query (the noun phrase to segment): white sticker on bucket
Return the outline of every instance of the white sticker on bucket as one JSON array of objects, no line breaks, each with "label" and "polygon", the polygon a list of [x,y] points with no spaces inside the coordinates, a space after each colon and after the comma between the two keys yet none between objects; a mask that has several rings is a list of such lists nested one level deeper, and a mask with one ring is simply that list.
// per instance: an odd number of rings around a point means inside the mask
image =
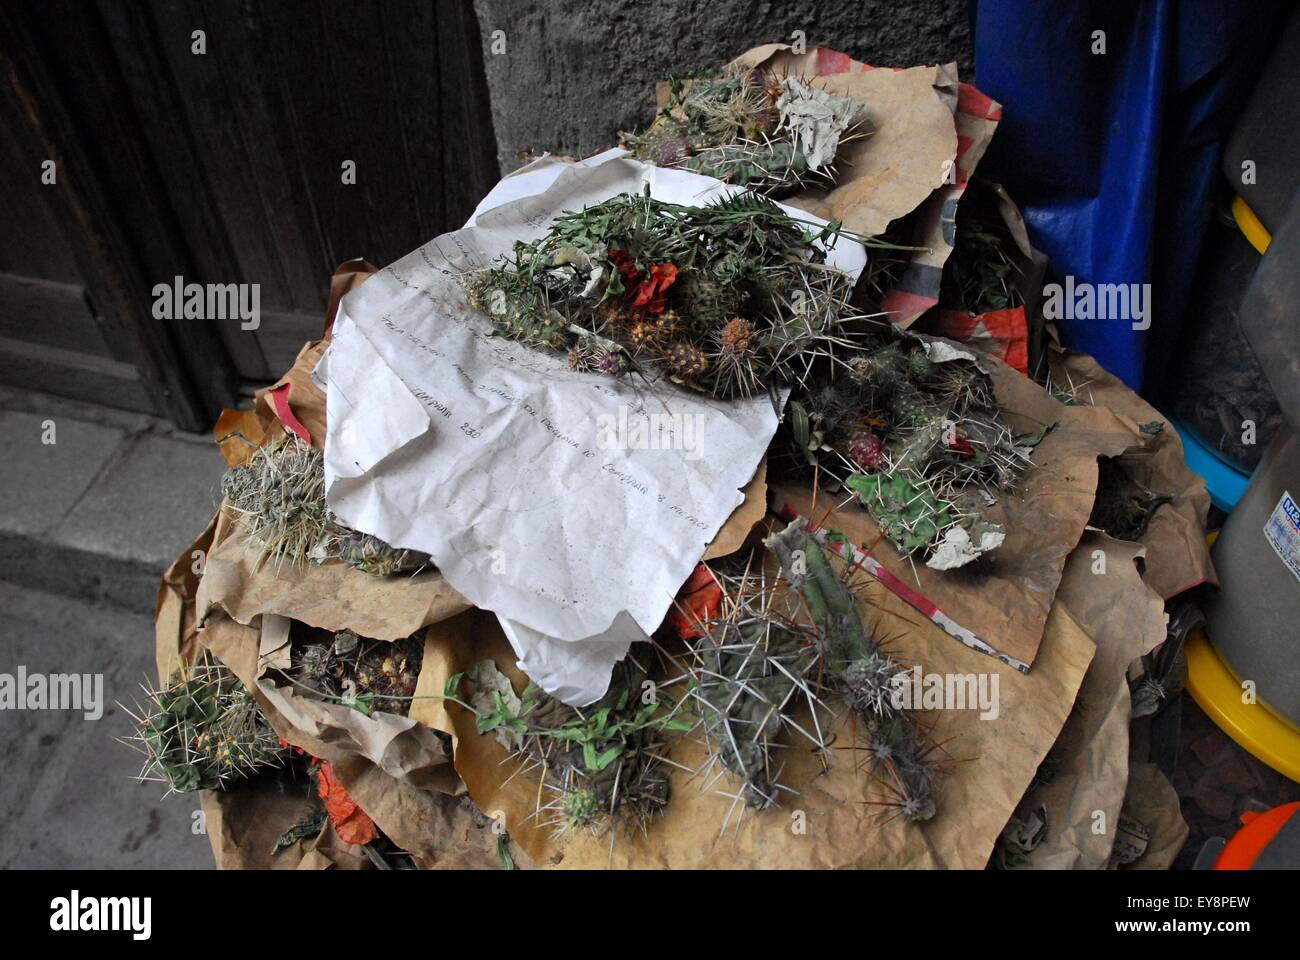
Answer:
[{"label": "white sticker on bucket", "polygon": [[1296,577],[1300,581],[1300,508],[1289,492],[1285,492],[1264,527],[1264,534],[1276,553]]}]

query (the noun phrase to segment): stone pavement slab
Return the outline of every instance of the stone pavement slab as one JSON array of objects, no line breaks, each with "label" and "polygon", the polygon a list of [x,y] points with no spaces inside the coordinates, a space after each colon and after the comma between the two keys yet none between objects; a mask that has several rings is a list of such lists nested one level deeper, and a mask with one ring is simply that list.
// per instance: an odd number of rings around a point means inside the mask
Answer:
[{"label": "stone pavement slab", "polygon": [[162,798],[162,785],[133,781],[140,768],[140,756],[117,740],[131,735],[131,721],[117,701],[133,706],[140,683],[153,668],[153,630],[151,613],[130,613],[103,603],[93,604],[0,582],[0,673],[15,676],[20,665],[32,673],[85,673],[102,676],[102,717],[87,720],[84,711],[0,709],[0,811],[0,868],[212,868],[213,862],[206,835],[195,833],[197,798],[191,795]]},{"label": "stone pavement slab", "polygon": [[180,433],[161,420],[26,391],[0,389],[0,494],[7,508],[0,512],[0,579],[41,590],[106,601],[142,612],[151,611],[161,573],[204,528],[218,504],[223,463],[212,440]]}]

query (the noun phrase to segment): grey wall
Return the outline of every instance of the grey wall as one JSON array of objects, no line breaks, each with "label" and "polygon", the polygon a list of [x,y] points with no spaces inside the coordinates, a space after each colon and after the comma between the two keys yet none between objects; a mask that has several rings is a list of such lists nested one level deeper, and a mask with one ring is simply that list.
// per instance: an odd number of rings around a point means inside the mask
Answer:
[{"label": "grey wall", "polygon": [[[904,66],[957,60],[964,80],[974,73],[966,0],[791,0],[782,3],[759,0],[473,0],[481,31],[497,142],[503,172],[517,167],[519,150],[565,152],[579,157],[614,144],[618,131],[639,128],[652,120],[654,82],[699,66],[719,66],[746,49],[764,42],[790,42],[791,31],[803,29],[809,46],[827,45],[877,65]],[[491,46],[493,30],[505,32],[506,53],[493,56]]]}]

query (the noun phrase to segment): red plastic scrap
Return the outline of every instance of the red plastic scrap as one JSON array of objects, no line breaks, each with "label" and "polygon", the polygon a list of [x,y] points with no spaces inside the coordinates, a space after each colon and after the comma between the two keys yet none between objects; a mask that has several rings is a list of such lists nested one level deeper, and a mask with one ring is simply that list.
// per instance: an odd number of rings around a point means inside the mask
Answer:
[{"label": "red plastic scrap", "polygon": [[722,590],[707,564],[699,563],[679,592],[675,604],[668,613],[667,621],[677,632],[680,639],[687,640],[702,636],[701,624],[715,618],[721,606]]}]

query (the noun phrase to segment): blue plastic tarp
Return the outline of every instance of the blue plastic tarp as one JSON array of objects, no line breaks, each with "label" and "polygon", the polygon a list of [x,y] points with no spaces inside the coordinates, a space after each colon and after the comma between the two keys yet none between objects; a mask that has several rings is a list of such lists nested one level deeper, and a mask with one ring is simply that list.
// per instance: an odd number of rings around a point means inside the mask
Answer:
[{"label": "blue plastic tarp", "polygon": [[[1004,106],[1003,120],[979,172],[1002,183],[1022,209],[1034,244],[1048,254],[1055,283],[1070,275],[1076,284],[1150,284],[1147,317],[1065,318],[1056,321],[1068,346],[1090,353],[1133,388],[1148,393],[1158,387],[1181,327],[1202,241],[1214,210],[1221,148],[1290,4],[1278,2],[1240,3],[1227,0],[1149,0],[1123,4],[1078,0],[1046,3],[1027,0],[978,0],[973,4],[977,86]],[[1106,52],[1098,54],[1098,30]]]}]

